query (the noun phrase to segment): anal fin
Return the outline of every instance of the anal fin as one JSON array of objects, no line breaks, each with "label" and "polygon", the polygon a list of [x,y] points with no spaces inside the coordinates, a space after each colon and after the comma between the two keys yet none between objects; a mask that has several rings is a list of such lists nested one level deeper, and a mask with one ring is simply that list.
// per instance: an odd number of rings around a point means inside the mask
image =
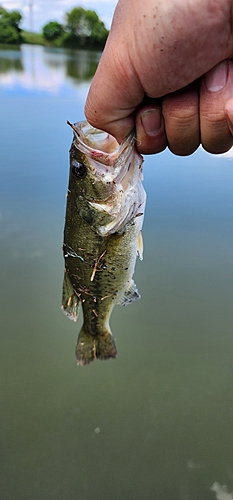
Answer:
[{"label": "anal fin", "polygon": [[71,281],[67,272],[65,272],[64,275],[63,285],[62,300],[62,306],[63,312],[67,315],[70,320],[76,321],[78,317],[79,300],[77,296],[74,291]]},{"label": "anal fin", "polygon": [[136,286],[136,285],[133,280],[131,280],[123,295],[117,300],[116,304],[119,305],[127,305],[141,297]]}]

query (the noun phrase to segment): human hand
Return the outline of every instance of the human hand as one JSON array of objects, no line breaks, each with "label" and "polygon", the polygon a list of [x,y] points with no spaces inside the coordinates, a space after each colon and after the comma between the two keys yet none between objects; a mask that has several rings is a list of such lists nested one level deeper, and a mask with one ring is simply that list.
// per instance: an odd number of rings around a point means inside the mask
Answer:
[{"label": "human hand", "polygon": [[85,111],[87,119],[93,126],[103,129],[115,136],[120,143],[132,129],[136,126],[137,148],[143,154],[157,153],[168,146],[174,154],[185,155],[193,153],[200,143],[210,153],[221,153],[228,150],[233,144],[233,63],[230,59],[233,55],[232,0],[120,0],[116,9],[109,37],[91,86],[86,103]]}]

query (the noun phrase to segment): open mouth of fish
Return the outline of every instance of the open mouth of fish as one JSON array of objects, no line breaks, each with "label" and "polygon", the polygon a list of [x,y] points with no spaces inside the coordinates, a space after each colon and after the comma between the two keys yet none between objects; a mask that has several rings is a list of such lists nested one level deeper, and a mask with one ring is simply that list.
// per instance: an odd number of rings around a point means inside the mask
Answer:
[{"label": "open mouth of fish", "polygon": [[120,147],[116,139],[108,133],[93,127],[87,122],[83,122],[82,126],[80,128],[80,141],[84,142],[84,144],[90,151],[94,149],[101,154],[100,159],[103,154],[103,159],[107,153],[109,155],[116,153]]},{"label": "open mouth of fish", "polygon": [[115,138],[106,132],[92,127],[86,120],[73,125],[69,122],[66,122],[73,128],[75,139],[75,145],[89,160],[89,167],[94,175],[102,177],[105,182],[114,182],[116,184],[121,184],[121,189],[126,190],[128,185],[133,181],[135,170],[141,167],[143,160],[142,156],[135,150],[135,135],[134,130],[130,133],[122,144],[119,144]]}]

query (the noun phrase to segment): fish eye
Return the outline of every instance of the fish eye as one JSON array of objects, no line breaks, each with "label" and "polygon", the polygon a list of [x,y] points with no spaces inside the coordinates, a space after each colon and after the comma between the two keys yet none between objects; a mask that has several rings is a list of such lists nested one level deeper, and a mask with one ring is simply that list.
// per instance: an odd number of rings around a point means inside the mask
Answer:
[{"label": "fish eye", "polygon": [[72,164],[72,173],[79,179],[83,179],[85,177],[86,173],[86,166],[84,164],[77,161],[73,159]]}]

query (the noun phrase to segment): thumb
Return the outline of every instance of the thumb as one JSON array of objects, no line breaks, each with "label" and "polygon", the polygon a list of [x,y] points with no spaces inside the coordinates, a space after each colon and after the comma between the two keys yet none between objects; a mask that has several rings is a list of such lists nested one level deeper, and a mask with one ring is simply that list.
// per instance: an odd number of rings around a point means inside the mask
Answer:
[{"label": "thumb", "polygon": [[116,138],[121,143],[132,130],[135,125],[135,110],[142,101],[144,96],[144,91],[131,62],[128,52],[124,45],[124,39],[115,35],[115,31],[112,27],[106,45],[90,87],[85,106],[85,114],[88,121],[92,126],[105,130]]},{"label": "thumb", "polygon": [[101,59],[90,87],[85,106],[85,115],[89,123],[94,127],[103,129],[112,135],[121,143],[132,130],[135,124],[135,119],[134,114],[136,107],[140,104],[143,99],[144,94],[143,90],[136,80],[135,76],[129,71],[129,65],[123,62],[120,66],[117,64],[116,57],[112,51],[106,47]]},{"label": "thumb", "polygon": [[163,3],[159,0],[119,0],[114,16],[109,36],[86,101],[85,112],[87,119],[93,126],[104,130],[115,136],[120,143],[134,127],[136,111],[145,103],[144,96],[156,99],[183,88],[204,74],[220,62],[232,55],[233,45],[229,9],[232,0],[221,2],[214,0],[167,0]]}]

